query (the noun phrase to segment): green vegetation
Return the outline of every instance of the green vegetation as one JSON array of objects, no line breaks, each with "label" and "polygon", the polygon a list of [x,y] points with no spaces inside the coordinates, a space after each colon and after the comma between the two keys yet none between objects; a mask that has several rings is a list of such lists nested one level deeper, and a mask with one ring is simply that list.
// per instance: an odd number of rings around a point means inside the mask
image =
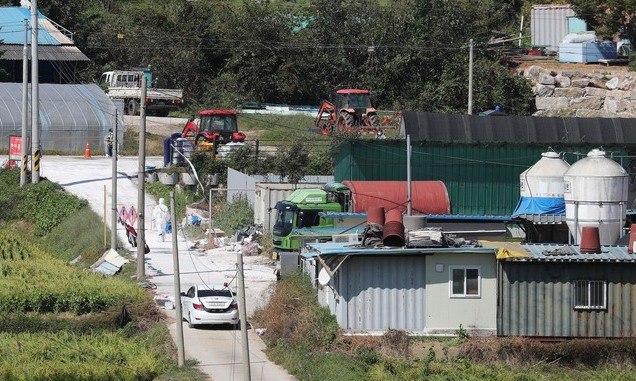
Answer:
[{"label": "green vegetation", "polygon": [[36,245],[27,243],[14,233],[0,233],[1,271],[3,286],[0,290],[0,312],[71,312],[79,314],[102,311],[121,303],[140,303],[146,296],[143,290],[132,283],[118,278],[104,278],[98,274],[90,272],[80,272],[63,261],[52,257]]},{"label": "green vegetation", "polygon": [[468,51],[468,40],[474,38],[477,44],[475,55],[475,110],[492,109],[496,104],[515,114],[526,114],[533,111],[533,105],[527,101],[531,89],[523,79],[512,76],[499,61],[499,52],[485,48],[494,31],[515,31],[524,1],[485,0],[477,2],[464,0],[450,2],[397,0],[324,0],[304,1],[294,4],[288,2],[144,0],[135,1],[117,0],[50,0],[41,5],[43,13],[76,33],[75,42],[93,61],[82,74],[85,80],[95,80],[103,70],[152,64],[161,87],[184,88],[186,103],[197,109],[205,106],[232,107],[247,101],[318,105],[321,99],[331,99],[336,88],[351,87],[370,88],[377,108],[465,112]]},{"label": "green vegetation", "polygon": [[[66,193],[58,186],[47,181],[20,189],[18,170],[0,170],[0,203],[3,211],[0,223],[0,380],[143,380],[184,381],[202,378],[193,361],[178,369],[173,358],[175,351],[167,328],[162,322],[162,315],[149,295],[126,276],[107,277],[86,270],[103,252],[103,226],[99,217],[86,206],[86,202]],[[67,264],[68,259],[82,255],[82,260],[75,265]],[[56,202],[60,205],[59,209],[46,216]]]},{"label": "green vegetation", "polygon": [[268,347],[268,356],[302,381],[359,380],[384,381],[457,381],[500,380],[504,381],[619,380],[634,380],[634,367],[636,363],[636,343],[632,340],[581,340],[558,343],[543,343],[521,338],[455,339],[439,338],[409,338],[404,331],[388,330],[384,336],[342,336],[334,317],[325,308],[320,307],[308,276],[298,273],[282,279],[276,286],[268,305],[255,313],[254,320],[258,326],[268,328],[264,337]]},{"label": "green vegetation", "polygon": [[217,205],[216,211],[214,218],[213,226],[221,229],[228,235],[232,234],[236,231],[253,222],[254,213],[246,197],[238,197],[229,203],[222,202]]}]

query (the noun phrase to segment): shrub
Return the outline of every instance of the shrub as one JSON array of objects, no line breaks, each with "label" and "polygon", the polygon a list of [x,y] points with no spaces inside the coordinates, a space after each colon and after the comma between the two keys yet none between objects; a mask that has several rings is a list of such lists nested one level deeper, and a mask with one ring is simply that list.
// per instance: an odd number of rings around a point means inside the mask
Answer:
[{"label": "shrub", "polygon": [[19,217],[18,208],[21,198],[19,184],[20,174],[17,169],[4,170],[0,169],[0,212],[0,221],[5,220],[11,220]]},{"label": "shrub", "polygon": [[228,204],[222,203],[217,209],[214,219],[215,227],[219,228],[229,235],[249,224],[253,223],[254,213],[246,197],[237,196],[233,200],[233,201]]},{"label": "shrub", "polygon": [[277,284],[266,308],[255,313],[255,318],[261,326],[267,328],[265,336],[266,341],[271,344],[292,346],[296,350],[316,351],[327,350],[334,347],[340,334],[340,329],[335,317],[325,308],[319,305],[313,288],[307,275],[299,272],[284,278]]},{"label": "shrub", "polygon": [[30,221],[35,224],[35,234],[39,236],[44,236],[71,214],[81,208],[88,205],[87,202],[63,191],[59,185],[48,181],[44,181],[38,184],[33,184],[26,186],[23,195],[24,198],[19,206],[20,217]]}]

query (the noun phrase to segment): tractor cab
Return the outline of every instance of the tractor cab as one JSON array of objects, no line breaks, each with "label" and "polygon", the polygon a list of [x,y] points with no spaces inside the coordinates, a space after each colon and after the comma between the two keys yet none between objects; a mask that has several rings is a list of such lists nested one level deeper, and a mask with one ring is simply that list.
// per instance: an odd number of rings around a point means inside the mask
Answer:
[{"label": "tractor cab", "polygon": [[195,138],[196,145],[202,141],[209,143],[224,144],[231,142],[244,142],[246,135],[242,132],[238,131],[237,116],[237,112],[233,110],[204,110],[199,113],[200,121],[197,127],[191,119],[187,124],[182,134],[183,137]]},{"label": "tractor cab", "polygon": [[362,111],[359,113],[366,113],[368,109],[372,109],[372,107],[368,90],[347,89],[343,89],[336,92],[336,108],[339,110],[347,109],[353,111],[354,109],[357,115],[357,110]]}]

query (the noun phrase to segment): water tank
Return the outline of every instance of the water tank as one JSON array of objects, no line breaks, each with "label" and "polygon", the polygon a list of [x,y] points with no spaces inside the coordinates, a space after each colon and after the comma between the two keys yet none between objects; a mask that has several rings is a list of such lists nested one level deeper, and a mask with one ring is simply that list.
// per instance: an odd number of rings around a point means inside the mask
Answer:
[{"label": "water tank", "polygon": [[606,157],[603,151],[595,149],[588,153],[587,157],[580,160],[573,164],[564,176],[564,197],[566,204],[566,221],[571,234],[575,239],[575,243],[579,245],[582,226],[594,226],[599,228],[600,240],[601,245],[614,245],[620,236],[626,213],[626,203],[628,199],[628,189],[629,181],[627,172],[616,162]]},{"label": "water tank", "polygon": [[520,176],[520,192],[522,197],[540,197],[563,198],[564,190],[564,181],[563,176],[569,170],[570,166],[567,162],[562,159],[558,153],[554,152],[544,152],[540,160],[531,167],[524,171]]},{"label": "water tank", "polygon": [[[407,203],[407,181],[342,181],[343,185],[347,186],[351,192],[352,204],[352,212],[366,212],[369,207],[384,207],[386,211],[396,209],[405,212]],[[447,215],[451,213],[450,201],[445,184],[441,181],[412,181],[411,187],[412,195],[412,206],[413,214],[424,214]]]}]

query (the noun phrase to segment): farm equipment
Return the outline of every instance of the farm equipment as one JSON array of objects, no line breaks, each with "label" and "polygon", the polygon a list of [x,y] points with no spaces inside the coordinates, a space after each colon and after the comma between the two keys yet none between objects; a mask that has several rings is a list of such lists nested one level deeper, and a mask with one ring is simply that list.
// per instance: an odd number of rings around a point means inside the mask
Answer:
[{"label": "farm equipment", "polygon": [[204,110],[199,113],[199,123],[197,126],[192,117],[186,124],[181,135],[183,138],[192,139],[196,148],[200,150],[212,150],[216,151],[220,145],[231,143],[244,143],[246,136],[244,133],[238,130],[237,119],[237,112],[233,110]]},{"label": "farm equipment", "polygon": [[322,103],[315,122],[316,127],[323,135],[330,135],[336,132],[348,134],[354,133],[358,129],[364,132],[371,132],[376,133],[380,131],[380,120],[375,108],[372,107],[369,96],[369,90],[351,89],[342,89],[336,91],[336,99],[335,104],[325,99]]}]

